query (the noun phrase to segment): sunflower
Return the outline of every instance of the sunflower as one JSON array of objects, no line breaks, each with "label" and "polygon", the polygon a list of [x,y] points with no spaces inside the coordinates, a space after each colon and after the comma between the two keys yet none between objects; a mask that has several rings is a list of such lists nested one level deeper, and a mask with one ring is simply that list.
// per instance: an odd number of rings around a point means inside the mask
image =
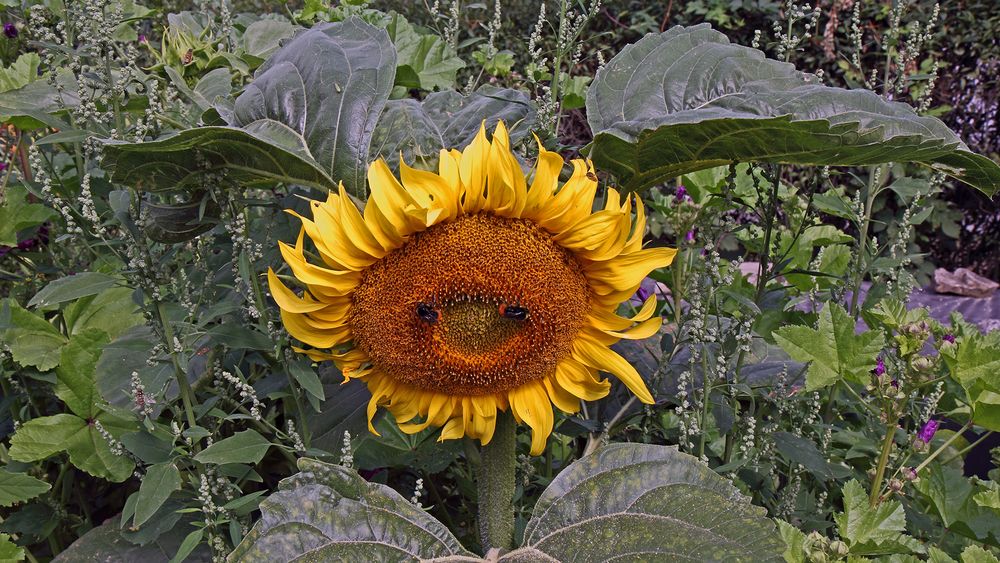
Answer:
[{"label": "sunflower", "polygon": [[[302,228],[294,246],[280,242],[281,255],[304,290],[300,296],[269,270],[269,285],[288,333],[311,348],[295,348],[315,361],[334,360],[346,378],[363,380],[372,394],[367,410],[369,425],[379,405],[390,410],[403,432],[416,433],[430,426],[442,427],[441,440],[469,436],[487,444],[494,434],[498,412],[510,410],[515,420],[532,428],[531,454],[540,455],[553,428],[553,405],[568,413],[578,412],[581,400],[592,401],[607,396],[611,384],[597,372],[613,373],[645,404],[654,400],[636,369],[608,346],[622,338],[639,339],[654,335],[661,324],[654,297],[648,298],[633,318],[617,316],[616,307],[633,295],[648,272],[670,264],[677,250],[669,248],[641,248],[646,216],[640,199],[626,197],[608,188],[603,208],[593,212],[598,180],[590,161],[574,160],[572,176],[559,188],[562,157],[539,146],[539,158],[527,179],[511,150],[508,134],[501,121],[488,141],[484,126],[466,150],[441,151],[437,174],[400,164],[399,181],[381,159],[370,165],[367,176],[371,194],[362,214],[342,188],[324,201],[310,201],[312,219],[290,212],[301,220]],[[304,246],[307,235],[315,251]]]}]

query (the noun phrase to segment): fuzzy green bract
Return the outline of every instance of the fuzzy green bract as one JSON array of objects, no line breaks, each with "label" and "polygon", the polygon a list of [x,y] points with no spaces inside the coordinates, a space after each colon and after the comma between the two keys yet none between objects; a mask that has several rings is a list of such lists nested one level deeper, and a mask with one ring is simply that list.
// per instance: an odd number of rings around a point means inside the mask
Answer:
[{"label": "fuzzy green bract", "polygon": [[892,162],[914,162],[934,166],[992,196],[1000,183],[1000,165],[973,152],[938,119],[919,116],[910,105],[887,101],[871,91],[842,89],[822,85],[816,76],[798,71],[793,65],[768,59],[759,50],[731,44],[726,36],[703,24],[691,27],[675,27],[661,34],[650,34],[623,49],[597,75],[588,92],[587,117],[595,136],[590,155],[598,166],[615,174],[627,189],[640,189],[696,170],[749,161],[797,164],[858,166]]}]

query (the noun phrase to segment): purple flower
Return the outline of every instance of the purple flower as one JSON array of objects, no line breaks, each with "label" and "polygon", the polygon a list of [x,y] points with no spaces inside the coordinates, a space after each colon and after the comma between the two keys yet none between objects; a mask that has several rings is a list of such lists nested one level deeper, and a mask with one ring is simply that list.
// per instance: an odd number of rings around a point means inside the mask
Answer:
[{"label": "purple flower", "polygon": [[695,234],[693,230],[691,230],[686,233],[685,237],[685,241],[689,243],[693,243],[695,239]]},{"label": "purple flower", "polygon": [[2,172],[6,170],[8,165],[7,164],[6,162],[0,162],[0,172]]},{"label": "purple flower", "polygon": [[13,39],[17,37],[19,33],[17,27],[12,23],[8,22],[3,24],[3,30],[6,37]]},{"label": "purple flower", "polygon": [[954,335],[950,333],[946,333],[943,337],[943,341],[950,343],[955,343],[956,339]]},{"label": "purple flower", "polygon": [[652,292],[641,285],[637,290],[635,295],[639,300],[644,302],[648,299]]},{"label": "purple flower", "polygon": [[143,34],[139,34],[138,37],[138,42],[141,43],[146,43],[147,41],[147,39],[145,35]]},{"label": "purple flower", "polygon": [[676,189],[675,199],[677,202],[681,202],[688,198],[687,193],[685,186],[681,185]]},{"label": "purple flower", "polygon": [[872,371],[873,374],[877,376],[883,376],[886,372],[886,367],[883,358],[879,357],[877,360],[877,365]]},{"label": "purple flower", "polygon": [[920,430],[917,438],[926,444],[930,443],[939,426],[939,422],[932,419],[926,422]]}]

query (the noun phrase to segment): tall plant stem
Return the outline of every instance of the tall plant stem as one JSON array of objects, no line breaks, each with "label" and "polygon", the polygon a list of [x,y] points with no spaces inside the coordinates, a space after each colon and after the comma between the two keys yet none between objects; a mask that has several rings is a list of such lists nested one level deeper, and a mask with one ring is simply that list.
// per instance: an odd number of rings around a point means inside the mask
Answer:
[{"label": "tall plant stem", "polygon": [[516,447],[516,425],[513,416],[509,413],[499,413],[493,438],[489,443],[481,448],[481,461],[478,472],[478,513],[481,542],[485,553],[491,549],[508,550],[513,548],[514,534],[514,513],[513,498],[515,490]]},{"label": "tall plant stem", "polygon": [[861,227],[859,235],[858,262],[852,287],[852,294],[850,312],[854,318],[858,318],[859,312],[858,307],[860,288],[868,267],[868,258],[867,254],[868,244],[868,235],[870,228],[873,203],[878,189],[881,185],[882,177],[881,167],[869,167],[869,182],[867,187],[863,221]]},{"label": "tall plant stem", "polygon": [[870,505],[874,507],[878,504],[881,490],[882,482],[884,478],[886,469],[894,442],[895,433],[897,426],[894,419],[886,427],[886,434],[884,438],[876,472],[871,485],[870,501]]}]

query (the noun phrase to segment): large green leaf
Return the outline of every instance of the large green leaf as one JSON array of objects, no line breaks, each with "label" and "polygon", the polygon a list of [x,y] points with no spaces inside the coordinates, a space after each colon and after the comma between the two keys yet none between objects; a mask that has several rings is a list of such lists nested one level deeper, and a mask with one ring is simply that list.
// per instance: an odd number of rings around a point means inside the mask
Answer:
[{"label": "large green leaf", "polygon": [[[19,428],[11,439],[10,455],[15,460],[29,462],[44,459],[62,451],[66,451],[73,465],[95,476],[121,483],[130,477],[135,466],[130,458],[113,453],[106,439],[92,422],[71,414],[58,414],[29,420]],[[107,413],[100,413],[92,421],[98,421],[113,438],[118,439],[125,433],[135,430],[135,423]]]},{"label": "large green leaf", "polygon": [[821,85],[815,76],[797,71],[791,64],[766,59],[761,51],[728,43],[727,37],[704,24],[692,27],[675,27],[663,33],[649,35],[624,49],[599,71],[588,92],[587,116],[594,135],[591,155],[597,165],[615,174],[627,189],[638,189],[696,170],[742,161],[761,161],[798,164],[833,165],[867,165],[888,162],[915,162],[930,165],[992,195],[1000,184],[1000,165],[969,151],[965,144],[938,119],[918,116],[911,106],[887,101],[870,91],[841,89]]},{"label": "large green leaf", "polygon": [[432,166],[441,149],[463,148],[473,140],[483,122],[490,131],[500,119],[506,122],[512,142],[517,142],[529,133],[535,121],[536,108],[528,95],[517,90],[484,86],[466,97],[450,89],[430,94],[422,103],[411,99],[393,100],[388,103],[378,123],[371,146],[371,160],[383,156],[392,167],[397,164],[401,151],[405,161],[417,167],[421,161]]},{"label": "large green leaf", "polygon": [[59,87],[52,85],[48,79],[40,79],[32,81],[19,88],[0,93],[0,120],[14,125],[22,129],[35,129],[47,125],[61,129],[70,128],[52,115],[79,106],[78,85],[73,73],[68,68],[56,71],[56,81]]},{"label": "large green leaf", "polygon": [[1000,540],[1000,521],[993,510],[976,502],[976,496],[981,493],[964,474],[958,469],[936,463],[929,466],[921,475],[921,479],[915,483],[916,487],[929,501],[940,517],[944,526],[950,531],[982,541],[988,541],[996,545]]},{"label": "large green leaf", "polygon": [[180,474],[175,464],[171,462],[167,462],[150,466],[141,482],[136,503],[134,518],[134,526],[139,527],[151,518],[169,498],[172,492],[180,488],[181,484]]},{"label": "large green leaf", "polygon": [[454,86],[457,71],[465,67],[465,63],[441,37],[435,34],[420,35],[403,16],[393,12],[386,29],[392,40],[398,55],[395,84],[404,88],[417,88],[429,91],[437,89],[444,90]]},{"label": "large green leaf", "polygon": [[263,458],[270,446],[270,442],[255,430],[246,430],[237,433],[230,437],[214,443],[210,446],[196,455],[194,460],[204,463],[216,464],[237,463],[257,463]]},{"label": "large green leaf", "polygon": [[781,561],[785,545],[763,509],[749,504],[730,483],[695,458],[665,446],[620,443],[605,447],[575,463],[558,475],[540,497],[525,530],[525,546],[505,556],[500,560],[593,561],[687,560],[696,561]]},{"label": "large green leaf", "polygon": [[28,192],[24,187],[18,184],[9,184],[0,204],[0,245],[15,246],[19,243],[16,235],[18,231],[41,224],[55,216],[55,211],[45,205],[28,202]]},{"label": "large green leaf", "polygon": [[894,500],[885,501],[872,508],[868,495],[857,480],[852,480],[843,487],[844,512],[834,515],[840,536],[849,546],[852,554],[858,555],[915,551],[921,553],[926,550],[919,542],[904,534],[906,527],[906,516],[901,503]]},{"label": "large green leaf", "polygon": [[411,561],[452,556],[472,557],[444,525],[385,485],[367,482],[353,470],[308,459],[299,459],[300,473],[281,481],[278,491],[260,504],[262,517],[229,557],[229,562],[250,561],[285,562],[295,560],[324,561]]},{"label": "large green leaf", "polygon": [[115,285],[117,280],[113,277],[99,272],[81,272],[54,280],[33,296],[26,306],[31,307],[47,308],[53,305],[96,294]]},{"label": "large green leaf", "polygon": [[105,332],[97,329],[89,329],[72,337],[62,349],[60,363],[56,370],[57,379],[56,394],[75,414],[85,419],[94,417],[101,411],[98,401],[98,395],[95,378],[95,367],[101,355],[103,346],[107,344],[109,340]]},{"label": "large green leaf", "polygon": [[[55,557],[53,563],[89,563],[93,562],[112,563],[165,563],[173,557],[192,528],[187,525],[179,525],[168,530],[153,541],[143,545],[137,545],[126,538],[124,533],[118,529],[117,521],[113,519],[88,531]],[[211,552],[207,545],[202,544],[185,559],[185,563],[206,563],[213,560]]]},{"label": "large green leaf", "polygon": [[205,172],[225,170],[229,179],[245,184],[279,181],[329,189],[341,181],[357,193],[364,184],[369,146],[376,122],[392,87],[396,57],[387,33],[353,17],[345,21],[315,26],[288,41],[257,71],[255,79],[224,115],[228,125],[194,128],[148,143],[111,142],[105,147],[105,163],[116,181],[149,190],[172,190],[196,185]]},{"label": "large green leaf", "polygon": [[855,334],[855,320],[838,304],[829,302],[819,314],[818,328],[795,325],[782,327],[772,332],[777,344],[796,360],[810,363],[806,379],[806,389],[812,390],[831,385],[844,378],[860,384],[868,384],[868,372],[876,367],[877,357],[884,344],[884,338],[880,332],[872,331]]},{"label": "large green leaf", "polygon": [[66,339],[55,326],[44,319],[29,312],[12,299],[8,299],[3,302],[3,309],[10,314],[9,328],[0,330],[0,343],[6,344],[15,362],[25,366],[32,366],[42,371],[46,371],[58,365],[62,346],[66,343]]},{"label": "large green leaf", "polygon": [[9,472],[10,471],[0,470],[0,506],[9,507],[16,503],[20,503],[34,498],[50,489],[51,485],[48,483],[26,474]]}]

